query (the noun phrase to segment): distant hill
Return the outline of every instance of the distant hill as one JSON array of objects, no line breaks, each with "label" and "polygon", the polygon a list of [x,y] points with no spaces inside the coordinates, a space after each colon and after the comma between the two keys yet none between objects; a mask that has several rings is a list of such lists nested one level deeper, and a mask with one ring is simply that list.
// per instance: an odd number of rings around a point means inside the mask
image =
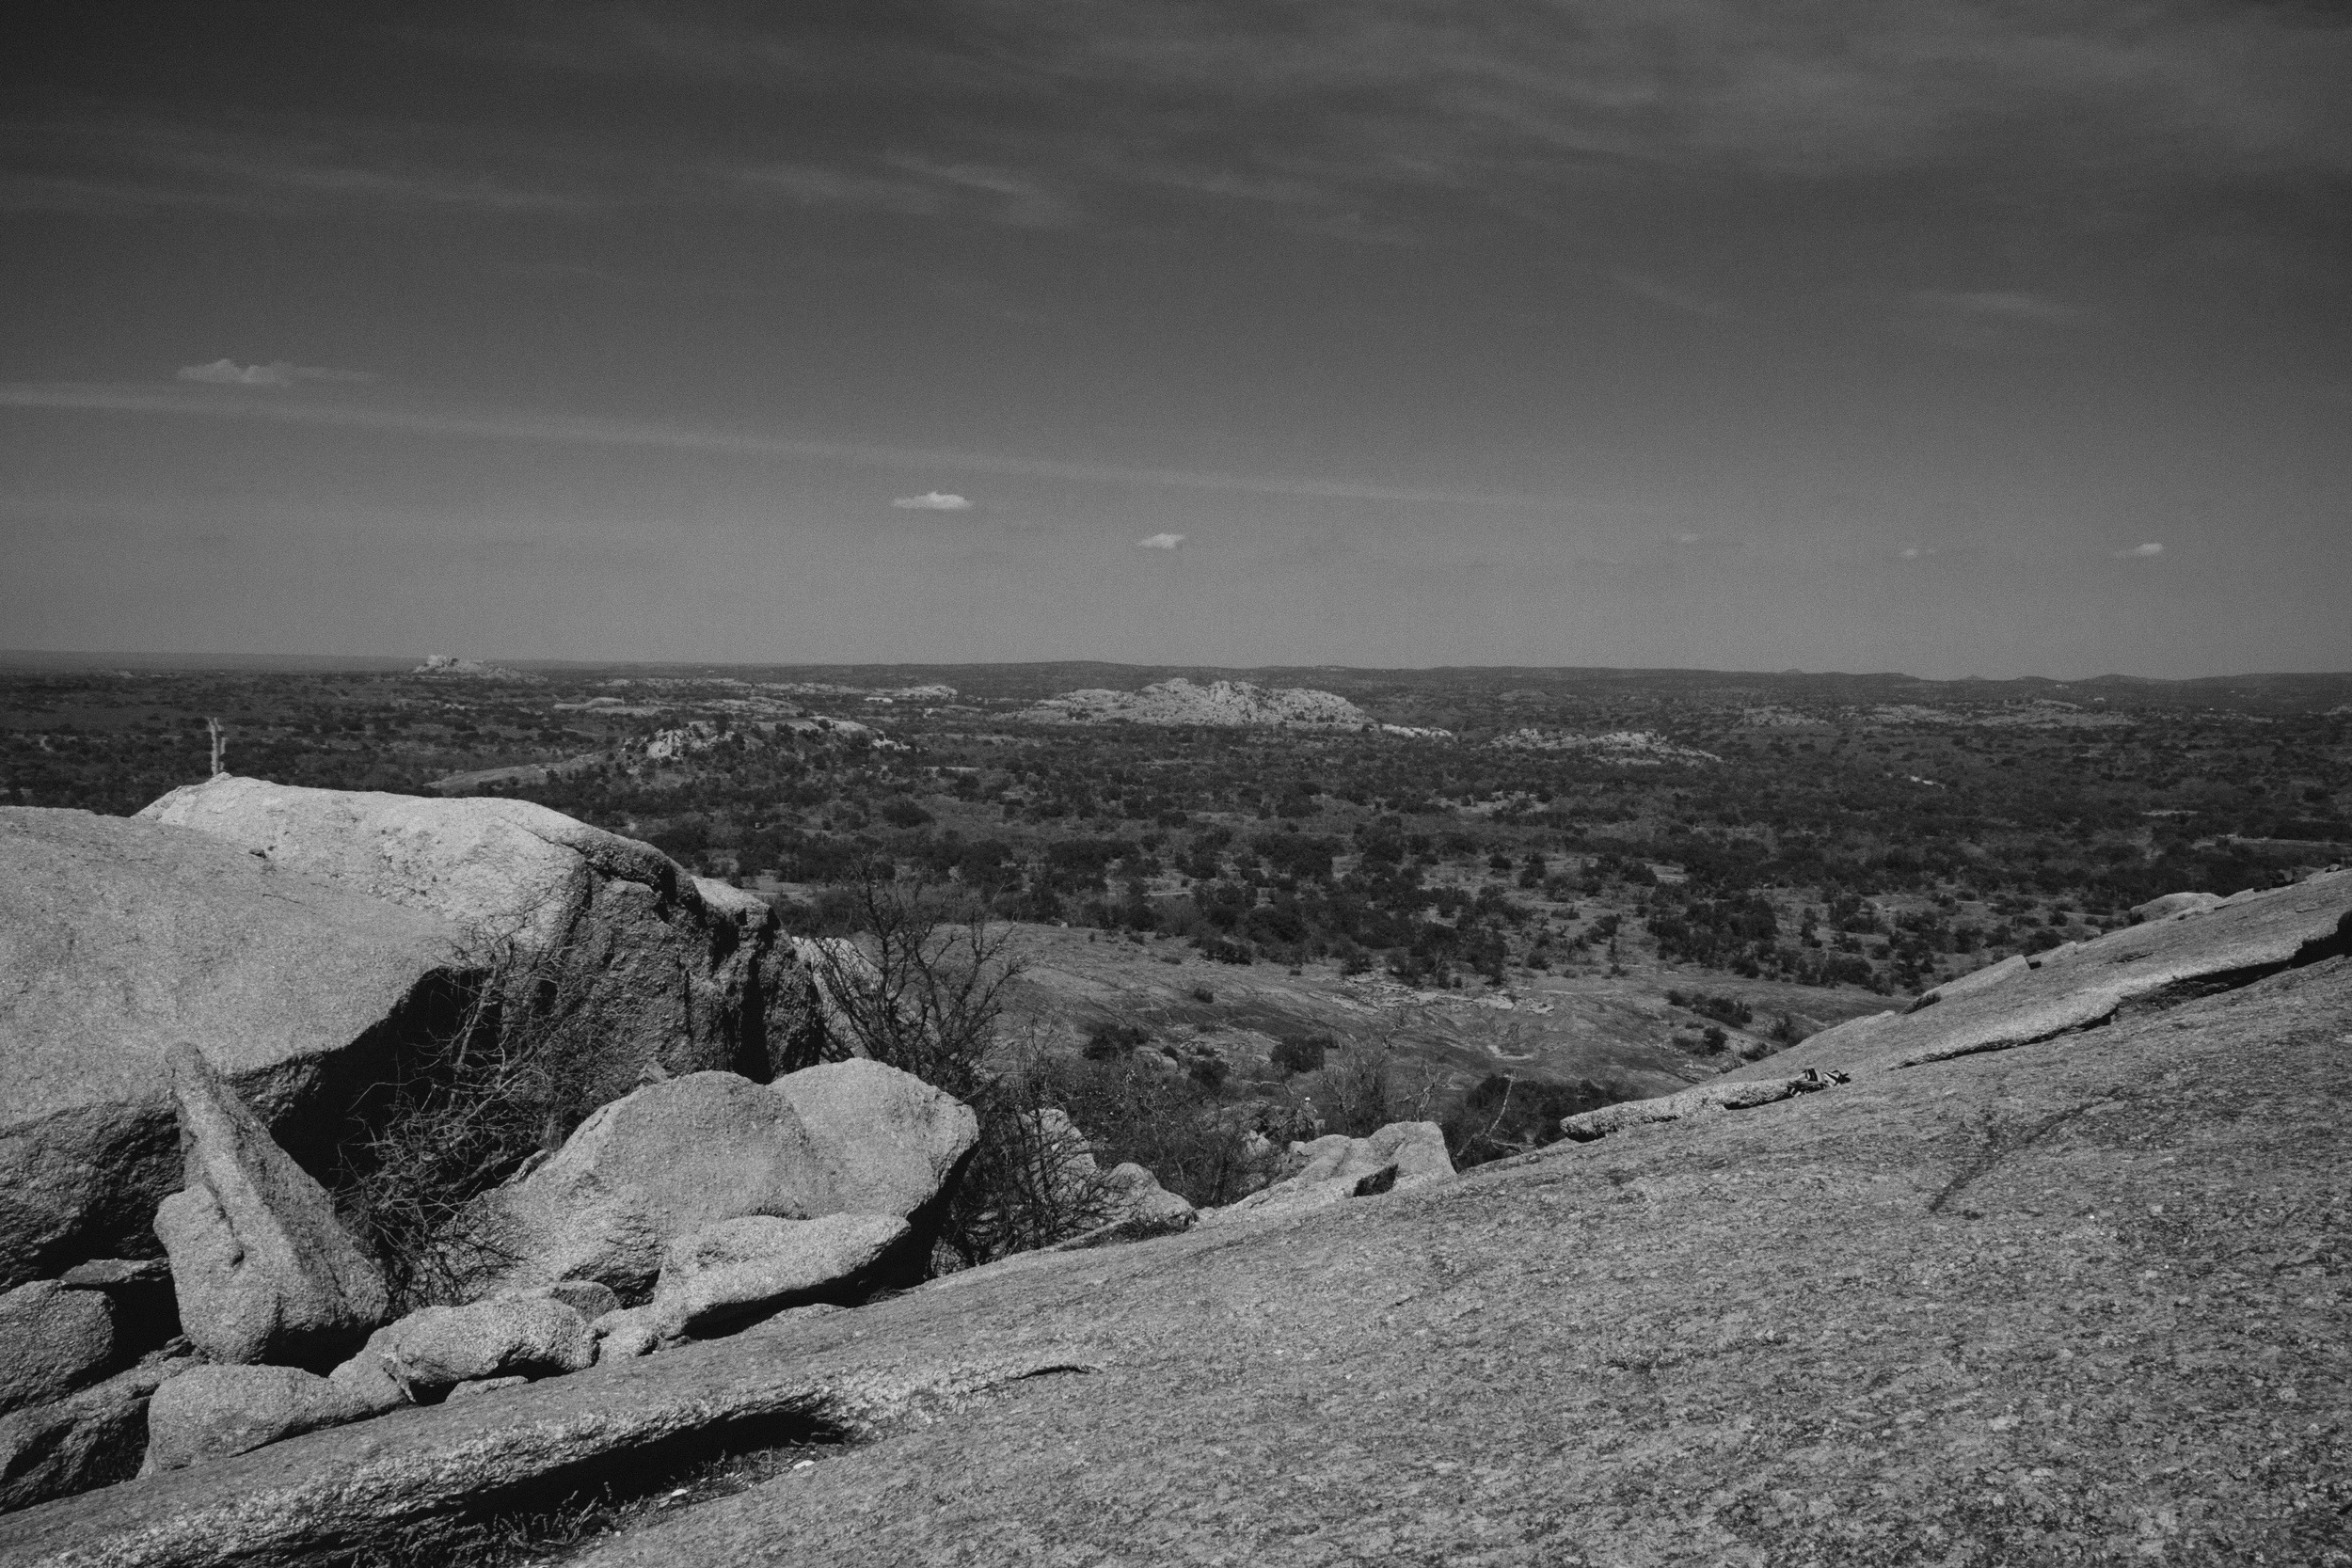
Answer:
[{"label": "distant hill", "polygon": [[1216,680],[1203,686],[1179,676],[1132,692],[1097,689],[1075,690],[1043,701],[1017,716],[1031,722],[1073,723],[1118,721],[1164,726],[1362,728],[1375,723],[1372,716],[1351,702],[1329,691],[1300,688],[1265,689],[1246,681]]}]

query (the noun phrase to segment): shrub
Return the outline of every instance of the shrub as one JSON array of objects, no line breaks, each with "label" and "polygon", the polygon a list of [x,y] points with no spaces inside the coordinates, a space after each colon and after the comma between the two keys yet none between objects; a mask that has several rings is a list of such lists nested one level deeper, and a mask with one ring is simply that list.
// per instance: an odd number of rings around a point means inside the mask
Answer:
[{"label": "shrub", "polygon": [[397,1311],[462,1299],[470,1281],[505,1260],[498,1246],[471,1224],[471,1201],[513,1176],[532,1155],[557,1148],[595,1106],[567,1068],[593,1043],[583,1007],[594,974],[568,950],[527,951],[510,937],[476,936],[469,943],[469,965],[483,975],[454,1026],[436,1033],[359,1098],[328,1183],[346,1223],[383,1266]]},{"label": "shrub", "polygon": [[1325,1035],[1285,1037],[1277,1042],[1270,1054],[1272,1065],[1286,1074],[1292,1075],[1318,1071],[1323,1068],[1327,1055],[1336,1045],[1334,1036]]}]

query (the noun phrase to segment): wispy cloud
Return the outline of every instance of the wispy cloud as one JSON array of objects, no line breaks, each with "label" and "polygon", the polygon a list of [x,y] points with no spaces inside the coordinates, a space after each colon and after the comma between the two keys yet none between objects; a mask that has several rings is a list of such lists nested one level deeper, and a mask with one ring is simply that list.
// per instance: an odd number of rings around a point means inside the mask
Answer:
[{"label": "wispy cloud", "polygon": [[1178,549],[1184,544],[1187,535],[1177,532],[1159,532],[1137,541],[1136,548],[1173,551]]},{"label": "wispy cloud", "polygon": [[2021,325],[2069,326],[2087,321],[2090,313],[2083,308],[2030,293],[1992,291],[1980,292],[1952,292],[1929,290],[1914,293],[1913,303],[1927,310],[1954,316]]},{"label": "wispy cloud", "polygon": [[1734,309],[1724,302],[1638,274],[1621,271],[1613,275],[1613,280],[1626,292],[1680,313],[1709,319],[1728,319],[1736,314]]},{"label": "wispy cloud", "polygon": [[2148,542],[2116,552],[2117,559],[2149,559],[2165,554],[2166,547],[2162,543]]},{"label": "wispy cloud", "polygon": [[962,495],[934,491],[918,496],[897,498],[890,504],[895,508],[906,511],[928,512],[960,512],[971,510],[974,504]]},{"label": "wispy cloud", "polygon": [[287,388],[301,382],[364,384],[377,379],[370,372],[297,365],[282,360],[240,366],[232,358],[225,357],[211,362],[181,367],[176,373],[179,380],[216,386]]},{"label": "wispy cloud", "polygon": [[1414,505],[1519,509],[1554,512],[1571,503],[1562,498],[1523,494],[1413,488],[1358,483],[1059,461],[991,453],[803,439],[643,422],[551,416],[507,409],[452,412],[276,398],[141,385],[0,383],[0,407],[225,419],[476,439],[720,452],[830,461],[898,468],[929,468],[1140,486]]}]

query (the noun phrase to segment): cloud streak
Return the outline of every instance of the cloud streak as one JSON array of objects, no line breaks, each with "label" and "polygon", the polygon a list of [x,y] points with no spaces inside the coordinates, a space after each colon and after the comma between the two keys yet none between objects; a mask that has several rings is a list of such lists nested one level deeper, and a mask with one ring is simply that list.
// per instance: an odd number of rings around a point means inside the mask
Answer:
[{"label": "cloud streak", "polygon": [[944,469],[1121,485],[1399,504],[1555,511],[1576,504],[1566,497],[1414,488],[1344,482],[1037,459],[1001,454],[791,438],[644,422],[543,415],[513,409],[454,412],[249,396],[133,385],[0,383],[0,408],[217,419],[538,444],[656,449],[839,462],[866,466]]},{"label": "cloud streak", "polygon": [[2164,554],[2167,548],[2162,543],[2148,542],[2116,552],[2117,559],[2151,559]]},{"label": "cloud streak", "polygon": [[1153,534],[1136,542],[1136,548],[1170,551],[1178,550],[1187,539],[1185,534],[1175,532],[1163,532]]},{"label": "cloud streak", "polygon": [[288,388],[302,382],[365,384],[376,380],[371,372],[296,365],[283,360],[240,366],[231,358],[224,357],[212,362],[181,367],[177,372],[177,380],[216,386]]},{"label": "cloud streak", "polygon": [[934,491],[918,496],[897,498],[890,503],[894,508],[904,511],[922,512],[960,512],[971,510],[974,504],[962,495]]}]

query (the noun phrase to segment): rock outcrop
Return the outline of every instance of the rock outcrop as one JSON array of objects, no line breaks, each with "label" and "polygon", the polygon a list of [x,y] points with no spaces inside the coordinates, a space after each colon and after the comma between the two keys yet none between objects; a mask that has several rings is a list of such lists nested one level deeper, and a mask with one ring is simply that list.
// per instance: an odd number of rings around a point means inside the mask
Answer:
[{"label": "rock outcrop", "polygon": [[651,1067],[672,1075],[722,1068],[764,1080],[779,1068],[770,1049],[796,1034],[806,993],[771,911],[756,896],[687,873],[658,849],[523,800],[480,798],[449,800],[296,787],[224,775],[173,791],[143,810],[141,818],[200,831],[332,884],[436,915],[463,928],[487,958],[511,953],[509,1007],[560,1009],[566,1077],[582,1106],[624,1094]]},{"label": "rock outcrop", "polygon": [[389,1297],[381,1272],[342,1224],[326,1191],[274,1143],[257,1117],[216,1078],[196,1047],[183,1044],[167,1053],[185,1149],[184,1187],[163,1201],[154,1227],[169,1257],[181,1323],[191,1341],[216,1362],[330,1366],[385,1318]]},{"label": "rock outcrop", "polygon": [[328,1140],[351,1102],[388,1060],[449,1024],[468,979],[453,923],[310,878],[210,835],[172,826],[63,810],[0,808],[0,1289],[50,1275],[87,1258],[151,1253],[155,1204],[180,1183],[181,1164],[163,1052],[175,1040],[194,1041],[293,1152],[325,1169]]},{"label": "rock outcrop", "polygon": [[1162,726],[1363,729],[1373,725],[1372,717],[1352,702],[1334,693],[1313,689],[1262,688],[1252,683],[1219,679],[1203,685],[1178,676],[1131,692],[1096,689],[1078,689],[1043,701],[1017,716],[1031,722],[1068,723],[1120,721]]},{"label": "rock outcrop", "polygon": [[797,1306],[861,1297],[885,1275],[901,1272],[893,1260],[911,1252],[912,1231],[903,1219],[885,1214],[837,1213],[805,1222],[756,1215],[714,1225],[674,1243],[666,1253],[650,1312],[663,1338],[704,1335]]},{"label": "rock outcrop", "polygon": [[[2145,992],[2097,1028],[1899,1065],[1947,1037],[2009,1037],[2047,1011],[2062,967],[2138,951],[2098,944],[2010,982],[2013,1027],[1996,1030],[1990,991],[1851,1032],[1816,1068],[1848,1085],[1597,1143],[1564,1142],[1395,1202],[1342,1202],[1298,1223],[1182,1235],[1139,1247],[1010,1259],[848,1312],[776,1318],[723,1339],[291,1441],[9,1518],[0,1563],[105,1562],[119,1568],[323,1557],[363,1532],[406,1532],[598,1462],[616,1473],[713,1424],[761,1421],[773,1435],[888,1434],[740,1494],[657,1510],[585,1560],[591,1568],[745,1561],[1016,1560],[1044,1540],[1080,1560],[1159,1560],[1201,1547],[1281,1561],[2326,1560],[2339,1549],[2352,1355],[2342,1274],[2344,1033],[2352,1012],[2352,955],[2328,950],[2352,898],[2344,881],[2162,926],[2212,939],[2161,961],[2197,985]],[[2263,964],[2298,928],[2325,939]]]}]

